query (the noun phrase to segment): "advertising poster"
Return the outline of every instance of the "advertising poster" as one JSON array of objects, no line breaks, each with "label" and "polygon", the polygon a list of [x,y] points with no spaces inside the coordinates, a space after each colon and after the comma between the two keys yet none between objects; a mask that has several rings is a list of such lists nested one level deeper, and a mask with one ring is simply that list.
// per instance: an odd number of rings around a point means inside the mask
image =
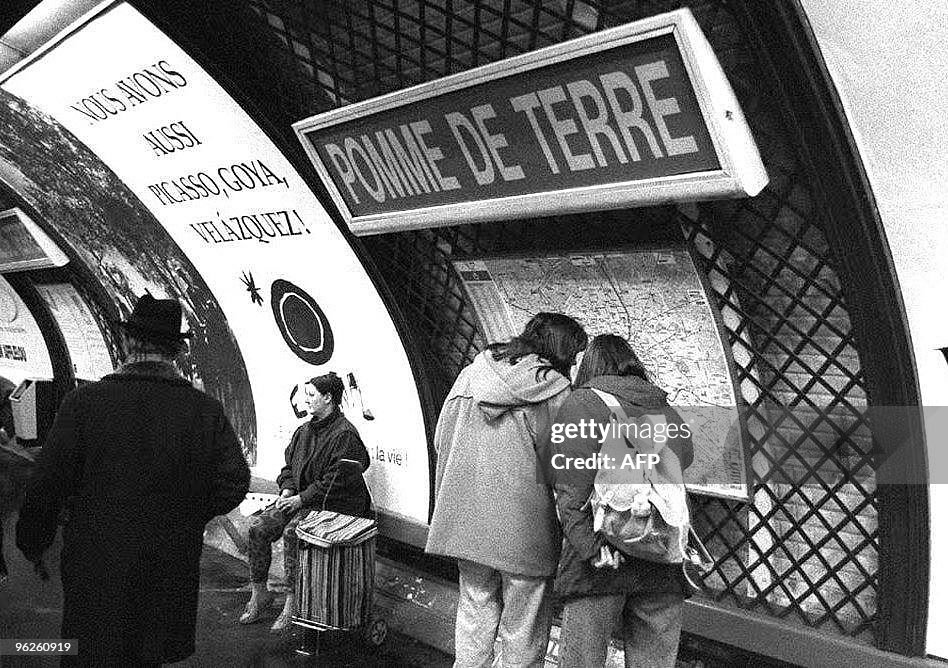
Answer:
[{"label": "advertising poster", "polygon": [[301,381],[333,370],[346,383],[345,412],[361,433],[373,462],[366,476],[380,510],[418,524],[427,522],[430,483],[427,445],[420,403],[406,353],[385,306],[351,248],[293,167],[237,103],[190,57],[128,4],[114,3],[103,6],[81,26],[14,71],[1,86],[54,118],[86,145],[124,182],[160,223],[208,285],[238,343],[252,387],[257,429],[255,475],[273,480],[284,463],[283,454],[292,432],[303,422]]},{"label": "advertising poster", "polygon": [[48,306],[61,332],[71,359],[75,378],[85,380],[97,380],[113,371],[113,365],[109,351],[98,325],[91,311],[74,286],[65,283],[37,285],[36,288]]},{"label": "advertising poster", "polygon": [[26,378],[49,380],[53,380],[53,370],[48,350],[41,332],[34,318],[23,301],[6,280],[0,275],[0,375],[16,385]]},{"label": "advertising poster", "polygon": [[[194,334],[180,363],[183,374],[222,402],[249,463],[256,461],[257,433],[252,393],[241,351],[218,303],[199,272],[144,205],[102,160],[53,118],[0,88],[0,126],[8,131],[0,133],[0,181],[4,182],[48,229],[55,231],[64,247],[71,247],[76,263],[80,262],[113,302],[119,317],[128,317],[138,297],[147,292],[158,298],[171,297],[180,301],[187,326]],[[35,229],[29,233],[43,244]],[[17,216],[24,222],[31,220],[21,213]]]}]

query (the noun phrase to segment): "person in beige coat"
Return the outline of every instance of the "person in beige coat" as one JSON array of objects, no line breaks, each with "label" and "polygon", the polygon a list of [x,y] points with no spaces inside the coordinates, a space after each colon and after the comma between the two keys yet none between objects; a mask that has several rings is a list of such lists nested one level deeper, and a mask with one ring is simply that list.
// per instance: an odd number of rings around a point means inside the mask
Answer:
[{"label": "person in beige coat", "polygon": [[[543,481],[535,449],[538,434],[542,433],[570,392],[569,373],[578,353],[586,347],[587,337],[581,325],[563,314],[539,313],[528,322],[522,334],[479,354],[460,374],[442,408],[435,434],[437,458],[435,507],[425,551],[458,559],[460,579],[455,639],[456,668],[539,666],[543,663],[551,622],[551,581],[558,563],[561,539],[551,488]],[[500,639],[500,655],[495,662],[494,645]]]}]

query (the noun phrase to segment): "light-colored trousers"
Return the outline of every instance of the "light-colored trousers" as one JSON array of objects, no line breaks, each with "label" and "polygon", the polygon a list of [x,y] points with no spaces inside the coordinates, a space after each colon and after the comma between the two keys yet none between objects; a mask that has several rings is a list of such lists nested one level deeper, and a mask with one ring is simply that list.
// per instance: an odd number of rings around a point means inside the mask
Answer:
[{"label": "light-colored trousers", "polygon": [[[543,666],[552,622],[552,578],[524,576],[497,570],[487,566],[467,561],[459,561],[459,595],[455,634],[455,668],[529,668]],[[495,657],[495,640],[499,644]]]},{"label": "light-colored trousers", "polygon": [[626,668],[675,668],[682,624],[684,597],[679,594],[643,593],[645,594],[592,596],[569,600],[564,607],[560,639],[559,668],[602,668],[605,664],[609,641],[621,615],[621,636],[624,646]]}]

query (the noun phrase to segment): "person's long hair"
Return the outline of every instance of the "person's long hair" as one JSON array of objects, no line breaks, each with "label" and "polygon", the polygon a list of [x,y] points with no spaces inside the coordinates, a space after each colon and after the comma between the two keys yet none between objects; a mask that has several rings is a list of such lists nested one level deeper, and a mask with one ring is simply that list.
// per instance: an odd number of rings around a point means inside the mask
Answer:
[{"label": "person's long hair", "polygon": [[511,365],[515,364],[526,355],[533,354],[538,356],[543,364],[537,371],[538,379],[553,370],[568,378],[577,353],[585,349],[589,338],[582,326],[574,319],[564,314],[541,312],[530,319],[521,334],[504,343],[491,344],[488,348],[495,360],[508,360]]},{"label": "person's long hair", "polygon": [[597,376],[635,376],[643,380],[651,382],[648,372],[630,345],[624,338],[610,334],[604,334],[594,337],[587,348],[577,373],[574,386],[581,387]]}]

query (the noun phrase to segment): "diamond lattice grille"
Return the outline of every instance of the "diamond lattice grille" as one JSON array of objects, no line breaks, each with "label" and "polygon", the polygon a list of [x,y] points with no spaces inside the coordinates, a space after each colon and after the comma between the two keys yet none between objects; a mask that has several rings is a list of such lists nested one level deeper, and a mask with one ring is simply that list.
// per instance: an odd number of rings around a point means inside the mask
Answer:
[{"label": "diamond lattice grille", "polygon": [[719,561],[707,581],[714,601],[869,640],[876,612],[878,533],[870,427],[865,418],[867,398],[845,298],[824,231],[827,223],[816,206],[813,180],[799,160],[776,92],[741,27],[739,17],[728,0],[664,1],[376,0],[246,0],[263,32],[271,36],[282,105],[297,118],[406,87],[608,27],[683,6],[691,7],[715,50],[751,124],[772,182],[757,198],[680,208],[657,208],[533,221],[453,227],[387,235],[363,240],[408,321],[437,398],[444,396],[457,373],[486,344],[450,261],[507,251],[527,252],[541,243],[555,247],[627,245],[639,238],[683,236],[704,271],[725,325],[739,391],[747,407],[748,454],[753,464],[753,499],[748,504],[694,496],[696,523]]}]

